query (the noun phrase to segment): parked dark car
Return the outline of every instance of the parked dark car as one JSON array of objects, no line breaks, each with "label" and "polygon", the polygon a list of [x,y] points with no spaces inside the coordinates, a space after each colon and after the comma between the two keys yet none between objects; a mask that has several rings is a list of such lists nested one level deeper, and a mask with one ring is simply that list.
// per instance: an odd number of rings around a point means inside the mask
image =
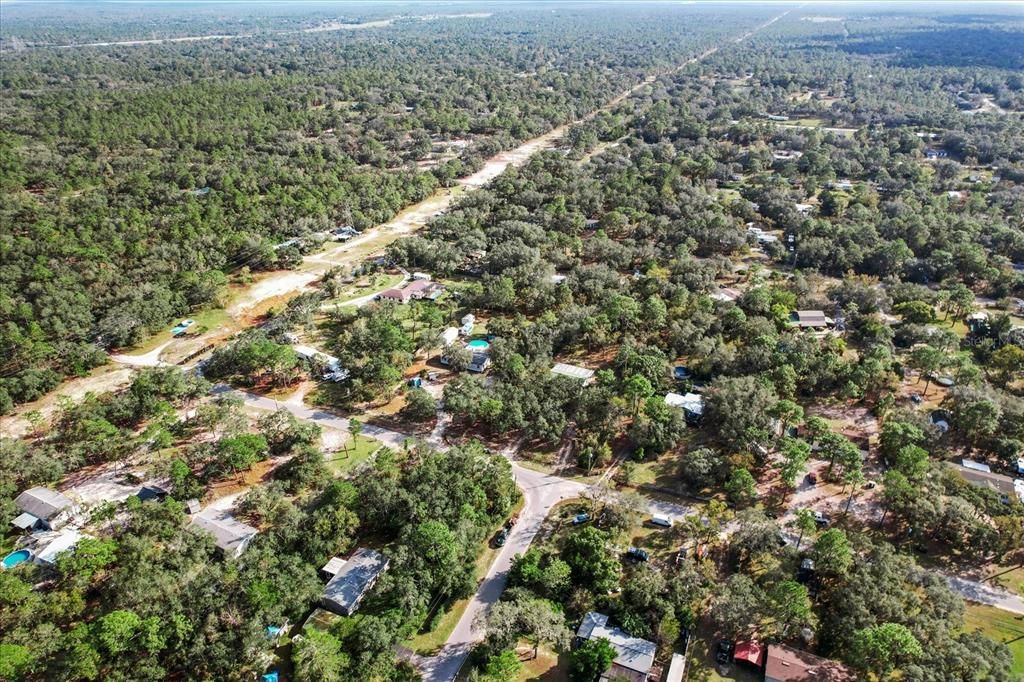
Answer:
[{"label": "parked dark car", "polygon": [[506,543],[508,536],[508,530],[502,528],[497,534],[494,539],[494,545],[497,547],[502,547]]},{"label": "parked dark car", "polygon": [[645,562],[649,561],[649,553],[641,548],[631,547],[626,553],[627,557],[636,561]]},{"label": "parked dark car", "polygon": [[724,665],[732,662],[735,646],[734,642],[727,640],[720,640],[717,645],[716,652],[716,661],[720,664]]}]

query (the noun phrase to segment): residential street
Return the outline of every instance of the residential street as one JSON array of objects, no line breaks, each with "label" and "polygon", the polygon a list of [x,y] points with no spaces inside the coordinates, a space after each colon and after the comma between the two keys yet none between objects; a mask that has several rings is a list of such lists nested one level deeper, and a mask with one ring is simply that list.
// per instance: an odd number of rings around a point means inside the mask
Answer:
[{"label": "residential street", "polygon": [[1017,595],[998,587],[946,574],[945,576],[951,588],[958,593],[965,599],[975,602],[992,606],[1001,610],[1017,614],[1024,615],[1024,599]]},{"label": "residential street", "polygon": [[[562,500],[581,496],[594,487],[571,479],[562,478],[524,467],[512,459],[517,449],[512,448],[503,453],[511,459],[513,475],[524,496],[524,507],[506,543],[495,559],[448,640],[436,656],[428,658],[416,657],[416,662],[422,671],[425,682],[452,680],[473,647],[484,635],[479,622],[503,592],[513,557],[527,550],[553,507]],[[293,401],[279,401],[219,384],[213,388],[215,394],[234,393],[243,399],[248,407],[264,410],[286,409],[298,418],[308,420],[329,428],[348,431],[348,419],[320,409],[310,408]],[[410,436],[365,423],[361,433],[396,449],[401,449]],[[647,513],[665,515],[678,519],[694,511],[689,506],[647,498]],[[441,433],[436,433],[435,447],[444,447],[440,442]]]},{"label": "residential street", "polygon": [[474,645],[484,637],[480,621],[487,611],[499,598],[504,589],[513,557],[526,551],[537,534],[550,510],[561,500],[581,495],[588,488],[584,484],[523,468],[513,462],[513,470],[517,483],[524,495],[525,503],[518,522],[513,528],[505,545],[499,553],[446,643],[437,655],[431,658],[418,658],[416,661],[423,675],[424,682],[454,679]]},{"label": "residential street", "polygon": [[[480,641],[484,634],[478,626],[479,619],[501,596],[514,555],[524,552],[531,544],[550,510],[560,501],[585,494],[592,486],[529,469],[513,460],[515,448],[505,453],[512,461],[513,474],[524,495],[524,506],[520,518],[445,645],[435,657],[414,659],[422,671],[424,682],[447,682],[452,680],[476,642]],[[219,384],[212,389],[215,394],[232,392],[240,396],[248,407],[269,411],[284,408],[299,418],[308,420],[330,428],[348,432],[348,419],[318,408],[311,408],[294,401],[279,401]],[[1000,588],[943,573],[952,589],[968,600],[1024,616],[1024,599]],[[365,423],[361,433],[396,449],[401,449],[411,436]],[[695,511],[691,506],[646,498],[648,513],[666,515],[677,520]],[[434,447],[443,447],[440,441],[444,429],[439,429],[430,438]],[[795,534],[786,533],[795,545]]]}]

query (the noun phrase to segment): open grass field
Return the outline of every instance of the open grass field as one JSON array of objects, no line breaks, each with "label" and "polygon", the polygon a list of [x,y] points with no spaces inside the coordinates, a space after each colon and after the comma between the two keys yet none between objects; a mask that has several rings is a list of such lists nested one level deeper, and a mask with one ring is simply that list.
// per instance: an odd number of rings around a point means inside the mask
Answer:
[{"label": "open grass field", "polygon": [[1001,566],[995,568],[991,573],[996,583],[1005,589],[1016,594],[1024,596],[1024,567],[1020,566],[1012,567]]},{"label": "open grass field", "polygon": [[327,465],[335,476],[345,476],[369,459],[371,455],[383,446],[379,441],[365,436],[360,435],[355,438],[354,444],[350,444],[347,450],[343,448],[336,452],[327,455]]},{"label": "open grass field", "polygon": [[[188,334],[182,337],[183,339],[203,333],[207,330],[213,330],[223,326],[230,326],[234,321],[225,308],[211,308],[198,311],[182,317],[182,319],[193,319],[197,323],[191,327]],[[167,342],[172,340],[171,329],[180,319],[168,324],[166,329],[147,337],[139,344],[125,350],[125,354],[142,354],[150,351]]]},{"label": "open grass field", "polygon": [[1016,679],[1024,679],[1024,617],[984,605],[968,604],[966,609],[965,620],[965,629],[969,631],[980,631],[987,636],[1008,646],[1013,656],[1014,660],[1012,671]]}]

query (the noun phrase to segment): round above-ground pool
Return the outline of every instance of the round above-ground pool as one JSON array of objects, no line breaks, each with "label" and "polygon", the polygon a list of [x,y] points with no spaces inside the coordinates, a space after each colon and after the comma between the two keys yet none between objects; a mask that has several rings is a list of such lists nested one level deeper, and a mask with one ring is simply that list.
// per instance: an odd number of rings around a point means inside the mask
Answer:
[{"label": "round above-ground pool", "polygon": [[3,569],[8,569],[29,560],[31,558],[31,554],[28,550],[22,549],[11,553],[4,558],[2,562]]},{"label": "round above-ground pool", "polygon": [[480,339],[470,341],[467,345],[467,348],[474,351],[484,351],[488,349],[490,344],[486,340]]}]

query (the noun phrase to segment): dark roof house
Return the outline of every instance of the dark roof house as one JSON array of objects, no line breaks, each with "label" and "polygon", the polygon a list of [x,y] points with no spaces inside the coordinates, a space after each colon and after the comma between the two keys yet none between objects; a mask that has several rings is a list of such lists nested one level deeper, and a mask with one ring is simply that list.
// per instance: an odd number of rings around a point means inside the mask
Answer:
[{"label": "dark roof house", "polygon": [[374,585],[376,581],[389,567],[389,559],[375,550],[367,548],[360,548],[338,569],[326,585],[320,601],[322,607],[339,615],[348,616],[357,610],[361,601]]},{"label": "dark roof house", "polygon": [[403,304],[407,303],[411,298],[410,294],[407,289],[399,289],[393,288],[381,292],[377,297],[378,299],[395,301],[395,302]]},{"label": "dark roof house", "polygon": [[823,311],[817,310],[799,310],[791,313],[791,323],[800,328],[824,328],[828,326],[828,320]]},{"label": "dark roof house", "polygon": [[[15,500],[15,505],[23,514],[16,519],[18,526],[25,529],[32,528],[55,529],[67,522],[73,502],[68,498],[55,490],[41,487],[35,487],[23,491]],[[29,523],[32,519],[36,520]]]}]

